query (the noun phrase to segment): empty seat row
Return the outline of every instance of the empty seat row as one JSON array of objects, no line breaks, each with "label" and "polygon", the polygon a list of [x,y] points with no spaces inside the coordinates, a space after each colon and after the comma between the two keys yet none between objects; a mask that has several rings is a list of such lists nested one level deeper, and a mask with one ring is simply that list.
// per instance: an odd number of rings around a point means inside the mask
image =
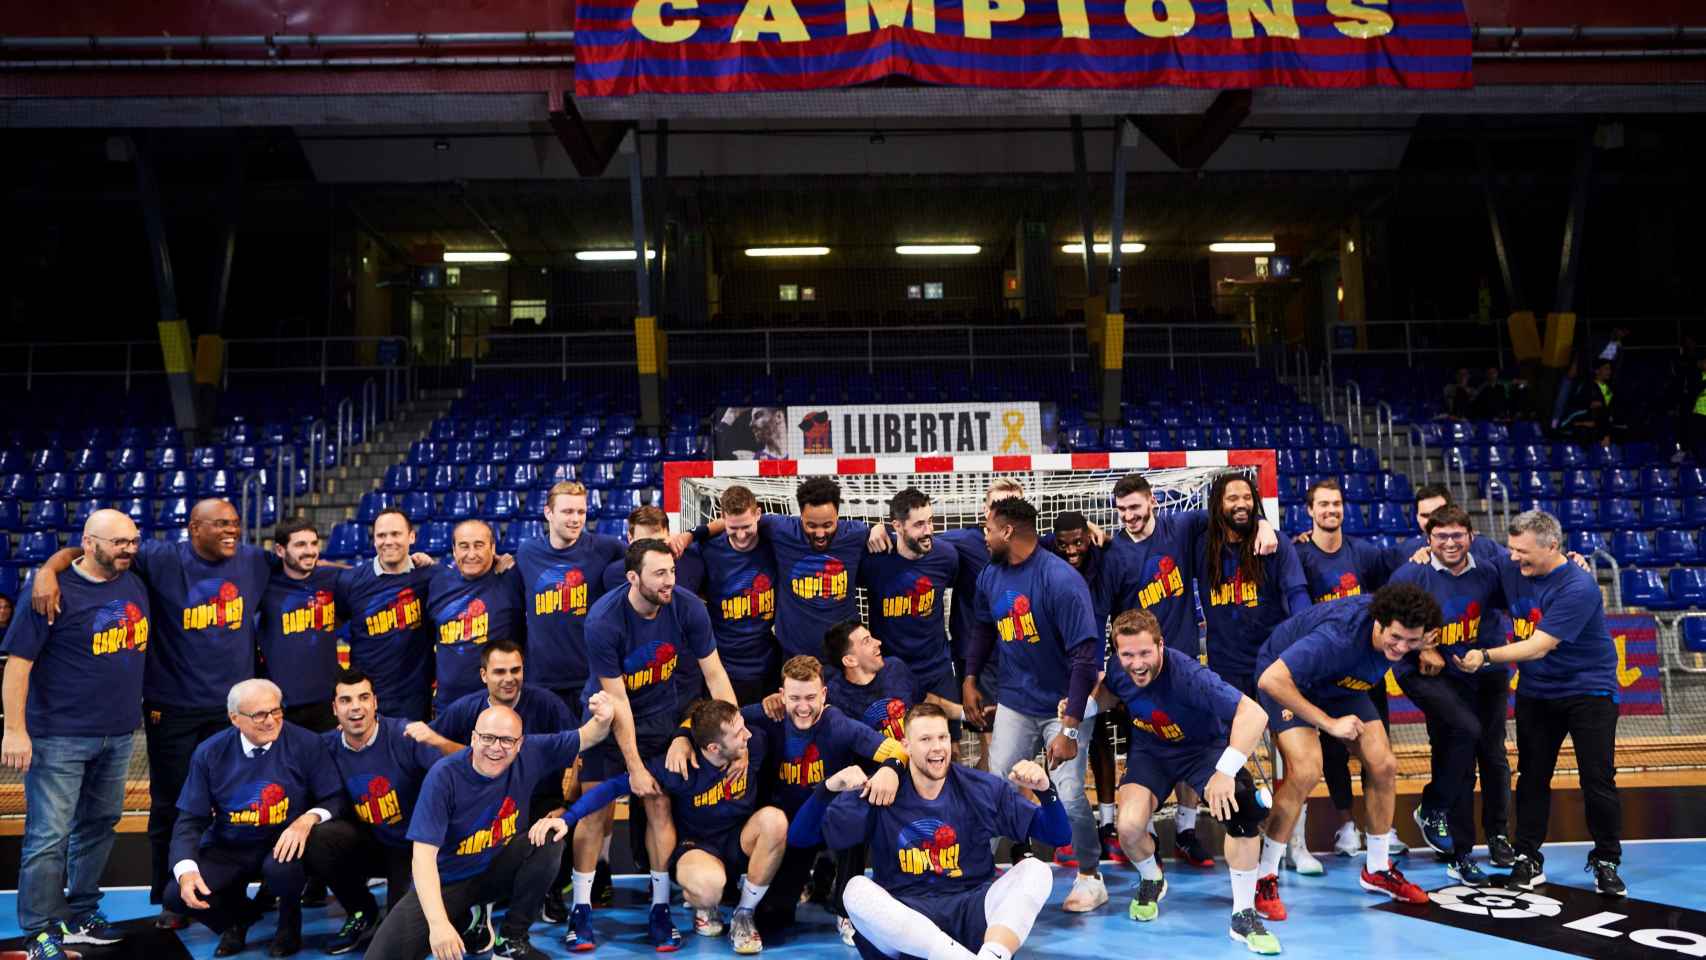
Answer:
[{"label": "empty seat row", "polygon": [[1345,474],[1325,473],[1288,474],[1282,470],[1279,477],[1279,492],[1282,503],[1304,502],[1308,488],[1321,476],[1334,476],[1338,479],[1344,499],[1348,502],[1374,503],[1384,500],[1407,505],[1414,499],[1413,489],[1407,477],[1399,473],[1381,473],[1372,475],[1360,473]]},{"label": "empty seat row", "polygon": [[[1406,505],[1388,501],[1368,506],[1349,503],[1345,504],[1342,530],[1348,535],[1366,537],[1384,534],[1396,537],[1414,535],[1418,527]],[[1311,530],[1313,524],[1306,507],[1299,502],[1284,507],[1283,530],[1293,535]]]},{"label": "empty seat row", "polygon": [[662,471],[656,463],[633,461],[626,463],[608,462],[590,463],[580,468],[571,463],[536,464],[530,463],[500,465],[485,463],[470,465],[464,468],[448,464],[439,464],[423,467],[407,464],[395,464],[387,469],[382,487],[393,494],[417,490],[439,493],[460,490],[482,491],[496,489],[514,490],[547,489],[558,482],[578,480],[590,488],[600,489],[653,487],[661,481]]},{"label": "empty seat row", "polygon": [[[382,510],[390,508],[401,509],[412,521],[423,522],[429,520],[458,521],[473,518],[502,522],[517,517],[539,517],[543,515],[549,492],[548,488],[535,488],[527,491],[497,490],[481,492],[464,490],[452,491],[437,497],[426,491],[393,492],[389,491],[369,491],[363,495],[358,505],[355,520],[364,526],[370,525]],[[661,492],[654,488],[625,488],[608,490],[590,489],[588,493],[588,515],[591,520],[609,516],[622,520],[636,507],[647,504],[661,504]]]},{"label": "empty seat row", "polygon": [[[367,528],[354,520],[338,523],[329,534],[322,556],[330,560],[345,561],[372,558],[375,554]],[[414,549],[435,557],[450,554],[455,522],[435,520],[418,524]],[[542,538],[547,535],[546,525],[541,519],[517,519],[498,526],[496,552],[514,554],[524,539]],[[623,536],[627,524],[623,517],[601,519],[591,527],[595,532],[612,536]]]},{"label": "empty seat row", "polygon": [[1706,568],[1694,567],[1678,567],[1666,573],[1652,569],[1626,569],[1621,572],[1621,587],[1624,607],[1638,607],[1654,610],[1677,610],[1693,608],[1706,608]]},{"label": "empty seat row", "polygon": [[[41,498],[64,499],[83,497],[224,496],[235,495],[248,475],[258,476],[263,489],[271,489],[279,477],[274,469],[243,471],[219,468],[199,471],[167,471],[135,470],[116,474],[102,471],[85,474],[54,473],[38,477],[31,474],[13,474],[0,476],[0,496],[23,500]],[[288,481],[299,497],[308,491],[308,467],[302,466],[286,472]]]}]

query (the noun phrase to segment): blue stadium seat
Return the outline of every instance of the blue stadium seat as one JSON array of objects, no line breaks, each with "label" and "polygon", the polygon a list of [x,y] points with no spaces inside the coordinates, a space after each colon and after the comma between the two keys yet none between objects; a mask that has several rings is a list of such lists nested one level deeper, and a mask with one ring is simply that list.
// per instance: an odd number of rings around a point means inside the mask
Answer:
[{"label": "blue stadium seat", "polygon": [[414,490],[420,485],[420,477],[415,467],[407,464],[394,464],[386,470],[384,480],[383,489],[392,493],[402,493]]},{"label": "blue stadium seat", "polygon": [[524,490],[532,486],[539,472],[536,465],[528,462],[510,463],[504,469],[504,477],[503,486],[512,490]]},{"label": "blue stadium seat", "polygon": [[[459,439],[450,443],[448,447],[448,462],[453,464],[464,465],[474,461],[475,457],[474,445],[471,441]],[[443,462],[442,456],[439,462]]]},{"label": "blue stadium seat", "polygon": [[95,471],[83,475],[79,484],[79,493],[86,497],[111,497],[114,493],[114,483],[112,475],[104,471]]},{"label": "blue stadium seat", "polygon": [[1210,446],[1217,449],[1241,449],[1249,447],[1247,431],[1241,428],[1237,430],[1228,426],[1218,426],[1210,429],[1208,439]]},{"label": "blue stadium seat", "polygon": [[68,462],[68,469],[73,472],[82,473],[104,469],[106,464],[106,454],[102,448],[90,446],[74,451]]},{"label": "blue stadium seat", "polygon": [[125,446],[112,451],[109,461],[109,466],[112,471],[122,473],[137,469],[145,465],[145,460],[141,448],[133,446]]},{"label": "blue stadium seat", "polygon": [[221,468],[202,471],[196,481],[197,489],[202,496],[228,497],[238,492],[239,482],[234,471]]},{"label": "blue stadium seat", "polygon": [[363,526],[356,522],[344,521],[334,525],[322,554],[327,560],[348,561],[356,558],[364,541]]},{"label": "blue stadium seat", "polygon": [[1517,447],[1515,451],[1515,462],[1518,467],[1525,470],[1543,469],[1550,466],[1550,452],[1546,444],[1524,444]]},{"label": "blue stadium seat", "polygon": [[621,464],[612,462],[593,462],[588,464],[581,479],[589,488],[600,489],[608,489],[617,485],[620,481]]},{"label": "blue stadium seat", "polygon": [[429,439],[413,441],[406,462],[416,466],[426,466],[435,463],[436,447],[433,441]]},{"label": "blue stadium seat", "polygon": [[1417,529],[1414,519],[1408,513],[1406,504],[1390,501],[1384,501],[1375,506],[1375,525],[1382,532],[1398,537],[1412,533]]},{"label": "blue stadium seat", "polygon": [[68,472],[53,472],[37,476],[37,496],[42,497],[64,498],[74,496],[78,490],[73,474]]},{"label": "blue stadium seat", "polygon": [[1670,598],[1676,609],[1691,608],[1706,608],[1706,568],[1694,567],[1680,567],[1670,571],[1668,579]]},{"label": "blue stadium seat", "polygon": [[1379,487],[1384,499],[1397,503],[1408,504],[1414,500],[1414,492],[1409,479],[1403,474],[1386,473],[1382,475],[1379,481]]},{"label": "blue stadium seat", "polygon": [[1695,529],[1706,529],[1706,494],[1686,495],[1683,501],[1683,511],[1682,526]]},{"label": "blue stadium seat", "polygon": [[154,516],[151,506],[151,500],[143,497],[135,497],[120,500],[113,504],[114,508],[127,514],[140,530],[147,531],[153,528]]},{"label": "blue stadium seat", "polygon": [[494,464],[487,462],[477,462],[469,465],[466,469],[461,486],[464,489],[479,491],[491,490],[494,485],[498,468]]},{"label": "blue stadium seat", "polygon": [[1652,564],[1652,545],[1646,534],[1640,530],[1620,529],[1613,534],[1610,552],[1621,566],[1635,566]]},{"label": "blue stadium seat", "polygon": [[1351,446],[1344,426],[1336,423],[1323,425],[1319,430],[1319,437],[1320,445],[1336,449],[1344,449]]},{"label": "blue stadium seat", "polygon": [[370,490],[362,494],[358,504],[355,516],[355,522],[364,526],[371,525],[381,511],[390,505],[392,501],[390,496],[386,492],[377,490]]},{"label": "blue stadium seat", "polygon": [[201,470],[218,468],[224,465],[224,447],[220,445],[205,445],[193,448],[187,460],[187,466],[192,469]]},{"label": "blue stadium seat", "polygon": [[1302,502],[1304,491],[1303,478],[1295,474],[1281,473],[1278,478],[1279,498],[1282,504],[1288,505]]},{"label": "blue stadium seat", "polygon": [[655,463],[662,458],[662,443],[657,437],[649,436],[632,436],[630,440],[629,459],[637,459]]},{"label": "blue stadium seat", "polygon": [[532,464],[539,464],[548,461],[551,456],[551,447],[549,439],[542,437],[536,437],[525,440],[519,459]]},{"label": "blue stadium seat", "polygon": [[441,493],[455,489],[459,483],[458,472],[459,468],[455,465],[446,463],[417,467],[425,472],[425,489],[435,493]]},{"label": "blue stadium seat", "polygon": [[1582,469],[1571,469],[1564,472],[1561,488],[1563,495],[1571,497],[1598,497],[1601,486],[1600,479],[1596,472]]},{"label": "blue stadium seat", "polygon": [[58,530],[63,526],[67,518],[65,501],[58,499],[41,499],[34,502],[27,519],[27,526],[33,530]]},{"label": "blue stadium seat", "polygon": [[1683,513],[1679,502],[1663,496],[1653,496],[1642,500],[1642,526],[1648,529],[1655,529],[1667,527],[1681,527],[1684,522]]},{"label": "blue stadium seat", "polygon": [[[619,462],[626,457],[626,440],[619,436],[604,436],[594,440],[589,458],[595,462]],[[1089,446],[1081,448],[1074,445],[1074,449],[1096,449],[1097,445],[1094,429],[1086,428],[1089,432]]]},{"label": "blue stadium seat", "polygon": [[695,460],[700,458],[698,446],[698,438],[691,435],[672,433],[665,437],[663,455],[664,459],[675,461]]},{"label": "blue stadium seat", "polygon": [[1166,429],[1158,428],[1149,428],[1143,430],[1140,435],[1140,442],[1144,450],[1149,452],[1168,451],[1175,449],[1175,445]]},{"label": "blue stadium seat", "polygon": [[497,465],[507,465],[513,460],[520,445],[519,442],[506,439],[495,439],[489,444],[484,461]]},{"label": "blue stadium seat", "polygon": [[1673,495],[1676,491],[1677,483],[1668,467],[1658,466],[1647,466],[1640,471],[1641,490],[1649,496],[1666,496]]},{"label": "blue stadium seat", "polygon": [[1552,463],[1555,468],[1567,470],[1572,470],[1584,467],[1589,461],[1583,449],[1579,445],[1571,443],[1558,443],[1553,445],[1552,450],[1553,459]]},{"label": "blue stadium seat", "polygon": [[1553,485],[1549,471],[1541,470],[1527,470],[1516,474],[1517,495],[1531,497],[1551,497],[1556,496],[1556,491]]},{"label": "blue stadium seat", "polygon": [[1300,476],[1307,470],[1303,464],[1300,451],[1294,448],[1283,447],[1276,450],[1276,463],[1278,472],[1282,475]]},{"label": "blue stadium seat", "polygon": [[1679,620],[1681,646],[1684,651],[1697,654],[1706,654],[1706,618],[1696,617],[1689,617]]},{"label": "blue stadium seat", "polygon": [[633,436],[637,429],[637,418],[628,414],[615,414],[606,419],[603,432],[607,435],[621,436],[625,438]]},{"label": "blue stadium seat", "polygon": [[1542,511],[1557,517],[1560,512],[1560,502],[1556,498],[1523,496],[1515,499],[1510,506],[1512,510],[1519,513],[1534,510]]},{"label": "blue stadium seat", "polygon": [[656,486],[660,481],[662,475],[654,463],[631,461],[623,465],[619,481],[621,487],[635,489]]},{"label": "blue stadium seat", "polygon": [[1637,528],[1642,525],[1636,510],[1634,501],[1617,497],[1609,497],[1601,500],[1601,525],[1610,528]]},{"label": "blue stadium seat", "polygon": [[626,522],[624,518],[618,517],[607,517],[599,520],[595,526],[595,532],[610,537],[621,537],[625,535]]},{"label": "blue stadium seat", "polygon": [[570,435],[566,435],[558,440],[555,459],[558,461],[572,463],[577,465],[585,461],[587,457],[587,442],[583,437]]},{"label": "blue stadium seat", "polygon": [[508,524],[499,543],[499,552],[512,554],[519,550],[521,542],[530,539],[543,539],[547,534],[546,526],[542,520],[515,520]]},{"label": "blue stadium seat", "polygon": [[1482,455],[1482,468],[1488,472],[1510,470],[1515,468],[1514,458],[1508,448],[1502,446],[1494,445],[1485,448]]},{"label": "blue stadium seat", "polygon": [[1621,570],[1622,599],[1625,607],[1636,607],[1654,610],[1672,609],[1672,602],[1664,581],[1657,570],[1636,568]]},{"label": "blue stadium seat", "polygon": [[468,422],[467,438],[478,441],[491,440],[495,432],[495,426],[491,418],[476,418]]},{"label": "blue stadium seat", "polygon": [[474,517],[478,511],[478,493],[467,490],[455,490],[445,494],[441,499],[434,518],[442,521],[458,522]]},{"label": "blue stadium seat", "polygon": [[1342,495],[1345,501],[1355,503],[1368,503],[1380,498],[1376,494],[1366,474],[1351,473],[1340,477]]},{"label": "blue stadium seat", "polygon": [[453,527],[448,523],[441,521],[432,521],[420,525],[415,549],[434,557],[442,556],[451,550]]},{"label": "blue stadium seat", "polygon": [[604,492],[601,516],[625,519],[630,512],[644,503],[642,491],[635,489],[613,489]]},{"label": "blue stadium seat", "polygon": [[191,504],[188,498],[181,496],[163,498],[160,502],[160,507],[156,515],[155,524],[156,528],[165,528],[186,526],[189,520]]},{"label": "blue stadium seat", "polygon": [[1685,465],[1679,469],[1678,486],[1679,492],[1686,497],[1706,496],[1706,467],[1691,465]]},{"label": "blue stadium seat", "polygon": [[513,519],[519,512],[520,506],[519,497],[514,490],[491,490],[486,495],[480,511],[481,517],[488,521],[501,522]]},{"label": "blue stadium seat", "polygon": [[143,470],[136,470],[119,476],[117,492],[120,496],[133,497],[150,497],[154,495],[156,488],[156,477],[151,471]]},{"label": "blue stadium seat", "polygon": [[571,463],[553,463],[544,465],[544,469],[540,470],[536,478],[537,486],[548,489],[558,483],[576,481],[578,477],[578,471],[575,465]]},{"label": "blue stadium seat", "polygon": [[0,497],[15,500],[23,500],[35,496],[36,492],[35,476],[33,472],[17,472],[0,477]]},{"label": "blue stadium seat", "polygon": [[1484,444],[1493,445],[1501,445],[1510,443],[1510,436],[1508,427],[1502,423],[1486,422],[1479,425],[1477,433],[1477,439]]},{"label": "blue stadium seat", "polygon": [[1621,448],[1617,444],[1603,445],[1596,444],[1586,448],[1585,452],[1590,466],[1602,469],[1620,468],[1625,464]]},{"label": "blue stadium seat", "polygon": [[1248,441],[1251,448],[1260,449],[1276,448],[1276,440],[1273,428],[1265,424],[1256,424],[1251,426]]},{"label": "blue stadium seat", "polygon": [[1564,529],[1572,531],[1597,527],[1599,523],[1599,501],[1576,497],[1561,500],[1558,518]]},{"label": "blue stadium seat", "polygon": [[158,490],[163,496],[186,497],[191,497],[195,495],[197,490],[194,475],[186,470],[173,470],[160,475]]},{"label": "blue stadium seat", "polygon": [[522,499],[522,510],[520,515],[524,517],[539,517],[543,515],[549,496],[549,489],[540,487],[536,487],[526,492]]},{"label": "blue stadium seat", "polygon": [[441,417],[433,422],[429,431],[429,437],[436,441],[446,441],[454,439],[456,431],[456,421],[449,417]]},{"label": "blue stadium seat", "polygon": [[560,437],[565,431],[565,419],[559,416],[547,416],[539,418],[535,428],[534,435],[542,438],[553,439]]},{"label": "blue stadium seat", "polygon": [[1344,507],[1342,527],[1344,533],[1354,536],[1363,537],[1369,536],[1378,532],[1378,525],[1369,518],[1369,511],[1366,505],[1358,503],[1346,503]]},{"label": "blue stadium seat", "polygon": [[107,506],[107,502],[99,498],[86,498],[75,502],[73,506],[68,506],[66,522],[62,525],[62,529],[69,533],[75,532],[80,533],[92,513]]},{"label": "blue stadium seat", "polygon": [[[1137,446],[1136,436],[1130,429],[1122,427],[1107,427],[1104,434],[1104,449],[1110,452],[1127,452],[1135,450]],[[1082,433],[1094,434],[1093,428],[1081,427],[1073,428],[1071,432],[1075,435]],[[1072,450],[1079,449],[1073,445]]]},{"label": "blue stadium seat", "polygon": [[26,454],[21,448],[13,447],[0,447],[0,475],[24,472],[28,467],[28,459]]},{"label": "blue stadium seat", "polygon": [[1349,449],[1346,458],[1346,467],[1350,472],[1363,474],[1374,474],[1380,471],[1379,459],[1375,452],[1365,447],[1357,446]]},{"label": "blue stadium seat", "polygon": [[597,416],[587,415],[581,415],[572,419],[569,425],[568,435],[585,440],[590,440],[601,432],[601,422]]},{"label": "blue stadium seat", "polygon": [[411,522],[418,525],[435,515],[437,509],[434,495],[425,491],[410,491],[402,494],[397,503],[398,507]]},{"label": "blue stadium seat", "polygon": [[30,456],[29,460],[31,470],[38,474],[62,471],[66,469],[66,458],[63,450],[55,448],[45,448],[34,451]]},{"label": "blue stadium seat", "polygon": [[1579,529],[1571,532],[1568,537],[1568,550],[1590,557],[1596,550],[1605,550],[1609,553],[1609,546],[1603,533],[1597,530]]},{"label": "blue stadium seat", "polygon": [[163,471],[181,469],[187,465],[187,459],[180,448],[173,446],[154,448],[149,457],[149,464],[154,470]]},{"label": "blue stadium seat", "polygon": [[521,440],[529,436],[533,426],[527,417],[513,417],[504,420],[499,429],[500,436],[504,439]]},{"label": "blue stadium seat", "polygon": [[227,464],[232,467],[244,470],[251,470],[265,463],[266,459],[264,454],[256,447],[251,445],[238,445],[229,447],[227,451]]},{"label": "blue stadium seat", "polygon": [[1676,529],[1661,529],[1656,534],[1654,540],[1654,562],[1661,564],[1686,564],[1695,562],[1699,557],[1699,548],[1692,534],[1688,531]]},{"label": "blue stadium seat", "polygon": [[35,530],[23,535],[13,555],[13,560],[21,565],[35,566],[44,562],[61,548],[57,532],[50,530]]}]

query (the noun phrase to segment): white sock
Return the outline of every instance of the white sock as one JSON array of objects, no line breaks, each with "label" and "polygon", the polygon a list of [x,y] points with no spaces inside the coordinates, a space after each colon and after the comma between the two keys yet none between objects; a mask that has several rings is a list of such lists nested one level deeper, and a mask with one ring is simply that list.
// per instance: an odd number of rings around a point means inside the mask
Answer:
[{"label": "white sock", "polygon": [[1366,835],[1367,857],[1366,870],[1371,873],[1376,873],[1389,869],[1389,852],[1390,838],[1389,834],[1383,833],[1377,835],[1372,832]]},{"label": "white sock", "polygon": [[572,901],[574,905],[586,905],[590,906],[591,890],[594,880],[595,874],[590,872],[571,871]]},{"label": "white sock", "polygon": [[1175,816],[1176,831],[1194,830],[1197,822],[1199,812],[1196,806],[1190,806],[1180,805],[1177,809]]},{"label": "white sock", "polygon": [[979,960],[1011,960],[1012,954],[1005,946],[996,943],[985,941],[977,956]]},{"label": "white sock", "polygon": [[1141,878],[1147,880],[1161,880],[1163,873],[1153,853],[1151,856],[1135,864]]},{"label": "white sock", "polygon": [[667,871],[658,871],[652,870],[650,874],[650,879],[652,898],[652,904],[669,904],[670,879]]},{"label": "white sock", "polygon": [[1258,878],[1258,870],[1244,870],[1230,869],[1230,875],[1234,906],[1233,913],[1253,908]]},{"label": "white sock", "polygon": [[903,904],[862,874],[851,879],[844,890],[843,900],[848,916],[858,931],[880,952],[889,957],[897,957],[902,953],[934,960],[975,960],[974,954],[943,931],[921,913]]},{"label": "white sock", "polygon": [[1277,875],[1282,856],[1286,850],[1286,845],[1275,841],[1265,835],[1262,839],[1262,848],[1259,867],[1260,875],[1264,876]]},{"label": "white sock", "polygon": [[1102,825],[1110,825],[1117,822],[1117,808],[1115,804],[1109,803],[1101,803],[1099,806],[1099,818]]},{"label": "white sock", "polygon": [[756,885],[749,879],[743,878],[739,903],[737,909],[742,910],[753,910],[768,890],[770,884]]}]

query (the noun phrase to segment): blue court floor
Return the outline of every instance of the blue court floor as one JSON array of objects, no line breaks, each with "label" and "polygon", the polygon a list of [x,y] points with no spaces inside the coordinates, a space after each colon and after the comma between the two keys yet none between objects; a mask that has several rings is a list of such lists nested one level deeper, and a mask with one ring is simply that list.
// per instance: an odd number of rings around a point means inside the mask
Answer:
[{"label": "blue court floor", "polygon": [[[1648,951],[1616,928],[1642,926],[1641,917],[1660,916],[1684,933],[1670,935],[1677,944],[1659,955],[1706,955],[1706,929],[1698,925],[1706,910],[1706,841],[1637,841],[1626,844],[1623,873],[1633,900],[1620,901],[1587,896],[1592,878],[1582,871],[1586,844],[1556,844],[1547,846],[1549,885],[1537,891],[1564,905],[1555,920],[1531,919],[1549,928],[1510,940],[1429,919],[1457,917],[1437,905],[1409,908],[1415,917],[1392,909],[1374,909],[1386,900],[1357,886],[1358,859],[1323,857],[1329,873],[1318,879],[1285,874],[1281,886],[1291,919],[1270,925],[1290,957],[1378,956],[1383,960],[1563,956],[1643,956]],[[1231,894],[1222,864],[1211,871],[1169,866],[1169,890],[1157,922],[1139,925],[1125,917],[1135,871],[1105,862],[1104,875],[1110,886],[1110,904],[1090,915],[1068,915],[1059,910],[1074,871],[1058,868],[1054,895],[1020,956],[1042,960],[1129,957],[1154,948],[1188,959],[1251,956],[1225,934]],[[839,942],[828,916],[816,907],[802,908],[798,930],[788,941],[767,941],[765,953],[812,960],[850,960],[857,955]],[[595,920],[601,941],[595,957],[656,956],[644,942],[644,914],[638,906],[596,911]],[[1426,890],[1452,886],[1441,863],[1424,851],[1398,860],[1402,870]],[[342,913],[336,906],[308,912],[302,958],[323,956],[314,948],[341,925]],[[144,891],[126,889],[109,892],[103,907],[113,921],[153,916]],[[682,955],[733,956],[725,939],[698,938],[689,933],[690,917],[677,898],[676,919],[685,932]],[[211,958],[217,938],[198,926],[179,935],[191,958]],[[533,929],[534,944],[555,958],[572,956],[561,945],[562,927],[539,925]],[[1555,938],[1556,926],[1577,916],[1599,915],[1601,930]],[[0,893],[0,938],[17,937],[14,892]],[[273,923],[270,917],[251,931],[248,956],[264,958]],[[617,878],[619,902],[638,903],[643,898],[644,878]],[[1564,952],[1529,945],[1536,941],[1564,946]],[[1627,918],[1612,922],[1595,912],[1604,910]]]}]

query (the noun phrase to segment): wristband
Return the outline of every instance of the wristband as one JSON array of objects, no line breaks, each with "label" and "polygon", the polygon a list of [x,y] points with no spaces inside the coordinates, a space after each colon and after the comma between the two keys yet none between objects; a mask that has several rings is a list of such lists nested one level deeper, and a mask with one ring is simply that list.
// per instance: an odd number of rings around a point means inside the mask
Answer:
[{"label": "wristband", "polygon": [[1047,789],[1039,791],[1033,791],[1037,799],[1039,806],[1046,806],[1059,800],[1058,793],[1051,780],[1050,786]]},{"label": "wristband", "polygon": [[1215,766],[1216,772],[1235,778],[1244,767],[1247,759],[1247,755],[1238,751],[1229,745],[1223,752]]}]

